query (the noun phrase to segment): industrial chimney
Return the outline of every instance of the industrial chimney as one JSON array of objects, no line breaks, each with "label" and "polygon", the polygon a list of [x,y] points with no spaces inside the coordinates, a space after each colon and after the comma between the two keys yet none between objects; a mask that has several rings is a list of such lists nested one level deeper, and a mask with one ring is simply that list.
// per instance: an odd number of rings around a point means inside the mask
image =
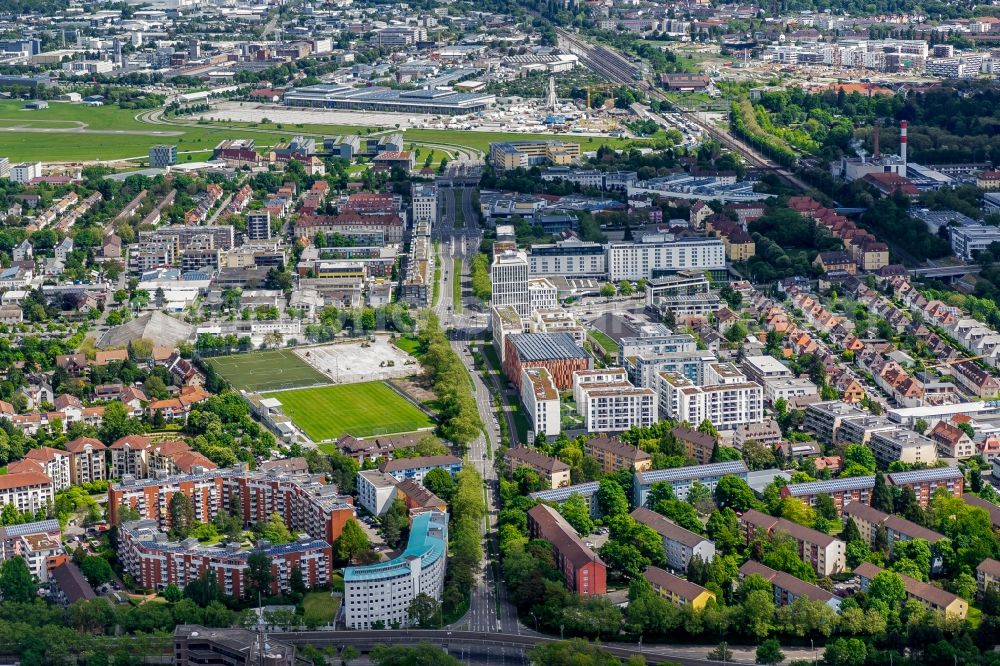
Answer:
[{"label": "industrial chimney", "polygon": [[900,146],[900,157],[905,168],[907,161],[907,121],[903,120],[901,123]]}]

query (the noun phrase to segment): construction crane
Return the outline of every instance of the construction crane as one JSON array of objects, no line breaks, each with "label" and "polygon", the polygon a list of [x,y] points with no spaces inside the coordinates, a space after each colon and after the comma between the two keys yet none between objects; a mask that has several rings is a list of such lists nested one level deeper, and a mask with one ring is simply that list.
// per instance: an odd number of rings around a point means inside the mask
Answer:
[{"label": "construction crane", "polygon": [[584,87],[586,91],[586,108],[589,112],[591,109],[591,96],[592,90],[612,90],[620,86],[609,83],[603,84],[589,84]]},{"label": "construction crane", "polygon": [[963,362],[970,361],[974,361],[982,359],[988,357],[985,355],[980,355],[976,356],[960,358],[942,362],[927,367],[936,368],[944,366],[949,366]]}]

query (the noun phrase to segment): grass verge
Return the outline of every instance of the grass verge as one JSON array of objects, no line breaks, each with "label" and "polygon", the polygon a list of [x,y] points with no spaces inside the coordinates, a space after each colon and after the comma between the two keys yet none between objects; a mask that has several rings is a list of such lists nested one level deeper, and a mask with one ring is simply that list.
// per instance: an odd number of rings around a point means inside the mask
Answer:
[{"label": "grass verge", "polygon": [[456,315],[462,313],[462,282],[461,278],[462,262],[461,258],[456,257],[453,261],[453,273],[452,288],[453,310]]}]

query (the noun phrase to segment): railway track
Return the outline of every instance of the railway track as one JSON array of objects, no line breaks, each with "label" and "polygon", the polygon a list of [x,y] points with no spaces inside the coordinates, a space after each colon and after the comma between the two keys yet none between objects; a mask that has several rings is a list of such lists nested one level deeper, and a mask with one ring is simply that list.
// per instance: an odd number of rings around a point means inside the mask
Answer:
[{"label": "railway track", "polygon": [[739,155],[753,168],[773,172],[785,181],[801,190],[809,190],[808,186],[789,171],[734,137],[726,131],[699,118],[697,114],[678,107],[646,79],[643,70],[616,50],[586,41],[575,34],[562,28],[555,28],[557,36],[588,68],[612,82],[636,87],[650,97],[668,105],[673,112],[683,114],[704,133]]},{"label": "railway track", "polygon": [[[451,650],[459,645],[477,646],[487,650],[513,649],[526,651],[536,646],[558,642],[557,638],[539,635],[520,635],[489,632],[399,629],[401,630],[307,631],[270,633],[269,638],[297,645],[312,645],[316,647],[354,645],[362,649],[369,649],[378,644],[396,644],[411,645],[423,641]],[[620,659],[642,654],[648,664],[666,663],[679,664],[685,666],[700,666],[711,663],[706,659],[684,655],[669,646],[651,645],[643,649],[641,643],[637,645],[618,643],[602,643],[600,647]]]}]

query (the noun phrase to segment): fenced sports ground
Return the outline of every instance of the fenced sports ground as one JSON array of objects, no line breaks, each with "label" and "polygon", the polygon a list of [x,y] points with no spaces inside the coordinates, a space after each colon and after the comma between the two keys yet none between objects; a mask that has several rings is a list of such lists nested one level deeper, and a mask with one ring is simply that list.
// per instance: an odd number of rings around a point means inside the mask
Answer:
[{"label": "fenced sports ground", "polygon": [[281,410],[312,440],[318,442],[335,438],[345,433],[360,437],[410,432],[434,426],[432,420],[419,408],[381,381],[323,386],[271,393],[267,397],[276,399],[281,402]]},{"label": "fenced sports ground", "polygon": [[304,361],[291,348],[214,357],[202,359],[214,368],[216,372],[238,390],[245,390],[249,392],[261,392],[321,385],[330,383],[330,378]]}]

